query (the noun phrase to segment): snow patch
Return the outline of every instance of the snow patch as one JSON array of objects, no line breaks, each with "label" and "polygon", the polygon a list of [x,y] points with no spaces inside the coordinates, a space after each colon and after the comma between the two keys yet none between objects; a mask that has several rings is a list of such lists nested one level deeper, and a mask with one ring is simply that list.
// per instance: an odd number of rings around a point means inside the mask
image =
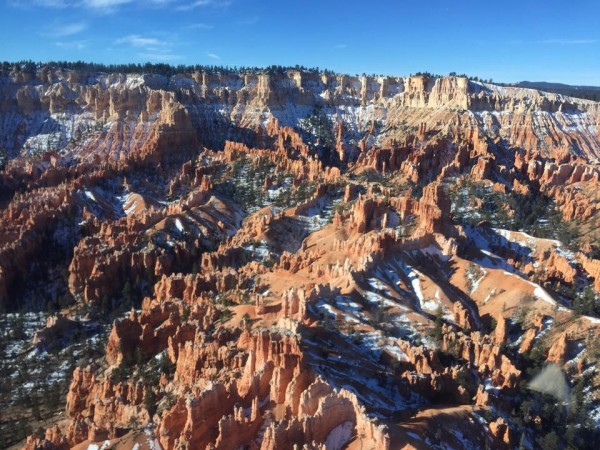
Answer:
[{"label": "snow patch", "polygon": [[600,324],[600,319],[588,316],[583,316],[584,318],[588,320],[592,323],[596,324]]},{"label": "snow patch", "polygon": [[97,202],[97,201],[94,195],[91,191],[87,190],[84,191],[86,197],[95,202]]},{"label": "snow patch", "polygon": [[422,310],[425,306],[424,296],[422,290],[421,291],[420,274],[416,270],[409,265],[403,262],[399,261],[399,265],[402,270],[409,281],[412,287],[414,293],[418,299]]},{"label": "snow patch", "polygon": [[346,421],[333,429],[326,438],[325,445],[326,450],[341,450],[350,440],[352,436],[353,432],[353,425],[351,421]]},{"label": "snow patch", "polygon": [[440,302],[435,300],[431,299],[422,303],[422,309],[426,311],[435,312],[440,306]]},{"label": "snow patch", "polygon": [[420,436],[413,432],[407,432],[407,435],[413,439],[421,441],[422,440]]},{"label": "snow patch", "polygon": [[437,257],[440,261],[445,262],[450,259],[450,256],[444,254],[440,249],[433,245],[428,245],[430,246],[417,250],[423,254]]},{"label": "snow patch", "polygon": [[267,260],[271,257],[271,252],[268,245],[267,241],[261,241],[248,244],[244,245],[243,248],[248,251],[252,253],[254,257],[263,262]]},{"label": "snow patch", "polygon": [[552,305],[556,305],[556,301],[541,287],[540,286],[535,284],[536,283],[530,283],[535,286],[536,286],[534,290],[534,296]]},{"label": "snow patch", "polygon": [[106,440],[101,446],[99,446],[96,444],[89,444],[87,448],[87,450],[107,450],[111,445],[110,441]]},{"label": "snow patch", "polygon": [[396,359],[402,362],[408,362],[410,361],[408,357],[399,347],[395,346],[386,345],[384,348],[386,350],[390,353],[396,357]]}]

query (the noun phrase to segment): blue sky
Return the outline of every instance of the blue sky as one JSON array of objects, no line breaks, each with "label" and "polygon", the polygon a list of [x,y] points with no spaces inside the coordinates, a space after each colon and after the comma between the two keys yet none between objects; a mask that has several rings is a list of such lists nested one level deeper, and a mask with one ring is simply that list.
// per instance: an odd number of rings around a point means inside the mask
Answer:
[{"label": "blue sky", "polygon": [[0,0],[0,60],[79,60],[109,63],[145,62],[165,62],[173,64],[215,64],[232,66],[301,65],[331,69],[339,72],[402,75],[424,70],[442,74],[454,71],[506,82],[525,80],[600,85],[600,2],[596,0],[544,0],[464,1],[456,2],[432,0],[427,1],[275,0]]}]

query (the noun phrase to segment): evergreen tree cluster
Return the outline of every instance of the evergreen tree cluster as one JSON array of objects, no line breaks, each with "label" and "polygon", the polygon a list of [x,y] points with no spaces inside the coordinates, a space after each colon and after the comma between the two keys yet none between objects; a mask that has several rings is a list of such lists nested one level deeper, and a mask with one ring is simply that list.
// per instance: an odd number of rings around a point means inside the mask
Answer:
[{"label": "evergreen tree cluster", "polygon": [[13,71],[20,71],[26,73],[33,74],[42,69],[58,69],[94,73],[150,74],[162,75],[168,77],[195,72],[203,72],[211,74],[223,74],[227,75],[242,74],[252,75],[263,74],[271,75],[282,74],[290,70],[296,70],[304,72],[334,75],[333,71],[316,67],[310,68],[300,65],[291,66],[271,65],[263,68],[259,67],[210,65],[197,64],[193,65],[173,65],[162,63],[149,63],[108,64],[78,61],[60,61],[36,62],[29,60],[11,62],[5,61],[0,63],[0,74],[6,75]]}]

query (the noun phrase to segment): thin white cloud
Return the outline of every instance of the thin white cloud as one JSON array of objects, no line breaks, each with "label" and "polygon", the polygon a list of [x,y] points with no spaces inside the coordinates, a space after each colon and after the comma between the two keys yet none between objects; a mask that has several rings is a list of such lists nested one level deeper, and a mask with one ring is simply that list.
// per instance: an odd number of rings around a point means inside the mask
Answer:
[{"label": "thin white cloud", "polygon": [[176,9],[180,11],[188,11],[193,10],[197,8],[204,7],[224,7],[229,5],[233,2],[230,0],[197,0],[190,2],[186,2],[186,4],[179,5]]},{"label": "thin white cloud", "polygon": [[8,0],[8,4],[14,7],[28,8],[39,7],[60,9],[67,8],[84,8],[101,13],[113,13],[119,10],[119,8],[126,5],[133,4],[140,8],[152,8],[173,7],[179,11],[188,11],[203,7],[224,7],[231,4],[234,0]]},{"label": "thin white cloud", "polygon": [[144,35],[134,34],[122,37],[113,42],[120,47],[125,47],[137,52],[137,57],[152,62],[170,62],[183,59],[182,55],[175,53],[178,43],[174,36],[153,37]]},{"label": "thin white cloud", "polygon": [[334,47],[337,49],[345,49],[347,48],[347,44],[338,44]]},{"label": "thin white cloud", "polygon": [[87,29],[87,24],[83,22],[67,24],[60,25],[56,25],[52,28],[42,33],[42,35],[46,36],[55,37],[65,37],[70,36],[81,33]]},{"label": "thin white cloud", "polygon": [[198,29],[209,30],[214,28],[213,26],[205,23],[196,23],[185,27],[183,28],[190,29]]},{"label": "thin white cloud", "polygon": [[110,10],[122,5],[127,4],[133,2],[133,0],[83,0],[82,3],[86,7],[95,9],[104,10]]},{"label": "thin white cloud", "polygon": [[596,39],[558,39],[548,39],[539,41],[537,42],[543,44],[566,45],[584,45],[597,43],[599,41]]},{"label": "thin white cloud", "polygon": [[206,55],[208,57],[211,59],[216,60],[220,60],[221,58],[220,56],[216,54],[211,52],[207,52]]},{"label": "thin white cloud", "polygon": [[138,57],[145,59],[151,62],[168,62],[177,60],[182,59],[183,56],[170,53],[160,53],[146,52],[138,53]]},{"label": "thin white cloud", "polygon": [[60,9],[65,8],[84,8],[103,13],[109,13],[116,12],[121,6],[138,1],[143,5],[147,5],[148,4],[147,0],[143,2],[140,0],[10,0],[11,5],[25,8],[34,7],[39,7]]},{"label": "thin white cloud", "polygon": [[64,0],[11,0],[9,3],[11,6],[18,7],[28,8],[33,7],[60,8],[65,8],[72,5],[70,1]]},{"label": "thin white cloud", "polygon": [[160,40],[156,38],[150,37],[146,37],[138,35],[129,35],[118,39],[114,42],[117,44],[124,44],[129,45],[133,47],[163,47],[167,45],[166,42]]},{"label": "thin white cloud", "polygon": [[88,40],[78,40],[74,41],[60,41],[55,43],[56,45],[57,46],[61,48],[72,49],[80,50],[85,49],[88,45],[90,41]]}]

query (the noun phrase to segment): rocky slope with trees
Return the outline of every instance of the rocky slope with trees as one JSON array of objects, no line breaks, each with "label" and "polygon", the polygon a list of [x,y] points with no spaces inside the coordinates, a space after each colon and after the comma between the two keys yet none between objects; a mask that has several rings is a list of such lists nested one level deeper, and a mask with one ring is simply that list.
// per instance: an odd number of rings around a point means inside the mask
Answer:
[{"label": "rocky slope with trees", "polygon": [[[0,78],[1,173],[0,180],[0,303],[5,331],[1,336],[3,387],[0,422],[5,445],[36,449],[84,448],[109,441],[113,448],[176,449],[223,448],[289,449],[296,448],[589,448],[599,435],[600,280],[599,211],[600,103],[522,88],[500,86],[459,77],[355,77],[304,69],[234,70],[175,68],[137,73],[108,73],[85,66],[4,66]],[[28,361],[36,361],[36,369],[27,374]]]}]

